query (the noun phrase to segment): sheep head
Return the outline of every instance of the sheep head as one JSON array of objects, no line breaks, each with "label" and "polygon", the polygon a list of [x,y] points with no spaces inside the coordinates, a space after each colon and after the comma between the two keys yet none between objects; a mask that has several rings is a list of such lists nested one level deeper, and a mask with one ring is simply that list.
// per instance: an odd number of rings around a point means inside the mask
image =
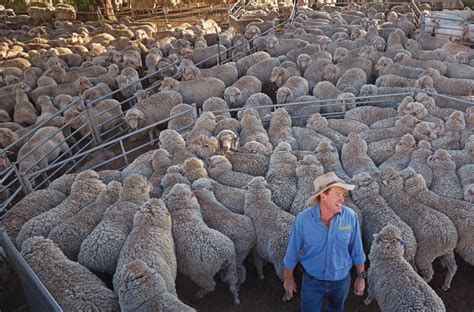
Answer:
[{"label": "sheep head", "polygon": [[455,171],[456,169],[456,165],[447,151],[442,149],[437,149],[434,154],[428,157],[428,166],[432,168],[434,170],[451,171]]},{"label": "sheep head", "polygon": [[379,183],[380,189],[380,194],[385,198],[389,197],[393,194],[397,192],[402,191],[404,187],[404,183],[403,178],[399,175],[397,171],[391,167],[387,167],[380,172],[376,173],[375,177]]},{"label": "sheep head", "polygon": [[77,84],[79,91],[82,92],[90,88],[93,88],[94,86],[90,80],[86,77],[82,76],[78,78],[78,80],[73,84]]},{"label": "sheep head", "polygon": [[400,170],[400,175],[404,180],[404,190],[410,195],[415,195],[423,191],[427,191],[427,187],[426,182],[421,174],[418,174],[410,167],[409,167],[401,171]]},{"label": "sheep head", "polygon": [[327,119],[320,114],[318,113],[314,114],[313,114],[308,118],[306,126],[308,128],[316,131],[317,132],[323,129],[328,127],[328,123]]},{"label": "sheep head", "polygon": [[386,43],[385,39],[384,39],[381,37],[377,37],[374,41],[373,39],[372,45],[376,50],[381,52],[385,51]]},{"label": "sheep head", "polygon": [[9,114],[5,110],[1,109],[0,109],[0,123],[11,122],[12,119],[11,118]]},{"label": "sheep head", "polygon": [[359,96],[368,96],[377,95],[378,93],[378,88],[376,85],[370,84],[366,84],[362,86],[360,92],[359,91]]},{"label": "sheep head", "polygon": [[446,131],[453,132],[458,132],[463,130],[466,128],[466,124],[463,112],[459,111],[453,111],[455,112],[451,113],[449,117],[448,116],[445,125]]},{"label": "sheep head", "polygon": [[217,176],[224,173],[232,170],[232,165],[228,159],[224,156],[218,155],[214,155],[216,156],[212,156],[209,160],[208,167],[208,171],[211,176]]},{"label": "sheep head", "polygon": [[349,55],[349,53],[348,49],[341,47],[337,47],[334,53],[333,59],[334,63],[337,63],[341,61]]},{"label": "sheep head", "polygon": [[107,190],[102,191],[97,197],[95,202],[98,203],[108,204],[111,205],[116,202],[119,198],[120,193],[122,189],[122,186],[120,182],[114,181],[112,181],[107,184],[106,189]]},{"label": "sheep head", "polygon": [[144,114],[141,110],[134,108],[132,108],[127,111],[125,116],[124,119],[131,129],[134,130],[138,129],[141,121],[145,120],[145,116]]},{"label": "sheep head", "polygon": [[231,108],[236,107],[238,102],[239,103],[243,101],[242,92],[238,88],[234,86],[230,86],[225,89],[224,94],[224,98]]},{"label": "sheep head", "polygon": [[422,103],[418,102],[412,102],[408,104],[407,105],[407,109],[409,110],[409,114],[410,114],[416,118],[421,120],[425,118],[428,114],[428,112],[424,105]]},{"label": "sheep head", "polygon": [[265,46],[267,51],[272,51],[276,50],[276,49],[279,44],[279,40],[273,35],[269,35],[266,40],[265,42]]},{"label": "sheep head", "polygon": [[437,138],[436,129],[436,125],[434,124],[435,123],[422,121],[418,124],[417,124],[413,130],[412,134],[418,141],[423,140],[430,142],[435,139]]},{"label": "sheep head", "polygon": [[240,147],[239,151],[242,152],[246,153],[261,154],[266,155],[268,154],[268,150],[266,146],[256,141],[250,141],[246,143],[245,144],[245,145],[241,147]]},{"label": "sheep head", "polygon": [[2,147],[5,147],[11,144],[17,140],[19,139],[18,135],[14,133],[11,129],[5,128],[0,128],[0,144],[4,146]]},{"label": "sheep head", "polygon": [[100,178],[96,172],[92,170],[85,170],[87,171],[80,172],[75,179],[71,187],[71,195],[75,195],[79,196],[84,199],[88,197],[97,197],[100,192],[106,191],[107,187],[100,179]]},{"label": "sheep head", "polygon": [[165,174],[168,167],[170,167],[172,164],[171,156],[167,150],[160,148],[156,150],[155,150],[152,156],[152,165],[153,169],[155,172],[159,172],[161,174]]},{"label": "sheep head", "polygon": [[341,106],[343,111],[349,110],[355,108],[356,106],[354,91],[353,92],[349,92],[347,91],[354,90],[353,88],[345,88],[343,93],[342,93],[337,96],[337,100],[336,103]]},{"label": "sheep head", "polygon": [[297,59],[297,63],[298,67],[299,68],[301,73],[304,73],[305,71],[313,62],[312,58],[307,54],[300,54]]},{"label": "sheep head", "polygon": [[395,153],[399,154],[410,155],[414,150],[416,145],[416,141],[412,135],[408,133],[404,135],[401,139],[395,146]]},{"label": "sheep head", "polygon": [[420,76],[420,78],[425,75],[429,76],[434,79],[441,77],[441,75],[439,71],[435,69],[431,68],[426,68]]},{"label": "sheep head", "polygon": [[393,65],[393,60],[387,57],[381,57],[375,66],[375,69],[379,71],[386,69],[392,65]]},{"label": "sheep head", "polygon": [[180,145],[185,146],[185,142],[181,135],[177,132],[175,130],[167,129],[162,131],[161,131],[159,135],[159,146],[167,150],[172,149],[176,145]]},{"label": "sheep head", "polygon": [[394,58],[394,62],[397,63],[402,64],[404,65],[408,63],[408,62],[411,58],[410,56],[404,53],[397,53]]},{"label": "sheep head", "polygon": [[167,200],[168,208],[171,213],[184,209],[189,210],[195,210],[200,211],[200,207],[197,199],[193,193],[192,193],[189,185],[182,183],[177,183],[172,187],[167,196]]},{"label": "sheep head", "polygon": [[219,132],[217,136],[217,139],[221,148],[224,152],[233,151],[237,150],[237,149],[239,145],[239,137],[231,130],[226,129]]},{"label": "sheep head", "polygon": [[123,181],[123,186],[119,196],[119,200],[133,202],[138,204],[142,204],[149,199],[149,191],[151,190],[151,186],[145,177],[141,175],[132,175],[128,177]]},{"label": "sheep head", "polygon": [[134,227],[141,226],[155,226],[165,230],[171,231],[171,216],[167,209],[165,204],[162,199],[157,199],[153,198],[145,202],[141,207],[135,214],[133,221]]},{"label": "sheep head", "polygon": [[293,99],[294,101],[294,96],[292,90],[289,88],[284,86],[284,87],[279,88],[277,91],[276,97],[277,99],[277,104],[290,103]]},{"label": "sheep head", "polygon": [[372,176],[365,172],[363,172],[358,174],[353,177],[352,182],[357,187],[351,191],[352,198],[357,201],[365,198],[369,198],[375,195],[379,195],[379,190],[380,188],[377,182]]},{"label": "sheep head", "polygon": [[325,36],[322,36],[320,39],[319,44],[322,52],[323,51],[328,51],[329,53],[329,47],[332,42],[332,41],[329,37]]},{"label": "sheep head", "polygon": [[216,137],[213,136],[209,137],[206,135],[201,134],[199,137],[199,141],[195,147],[191,148],[192,151],[196,152],[198,156],[205,159],[214,155],[219,154],[220,150],[220,147],[219,142]]},{"label": "sheep head", "polygon": [[423,92],[419,92],[416,97],[416,100],[424,105],[425,107],[428,111],[432,110],[436,108],[436,104],[434,98],[433,98],[429,96],[425,93]]},{"label": "sheep head", "polygon": [[159,90],[177,90],[179,86],[179,82],[175,79],[170,77],[165,77],[162,82],[161,86],[160,86]]},{"label": "sheep head", "polygon": [[374,239],[372,243],[369,255],[369,260],[398,259],[402,259],[404,252],[403,242],[400,230],[396,226],[389,224],[382,229],[378,234],[374,234]]},{"label": "sheep head", "polygon": [[307,177],[309,177],[313,180],[313,177],[322,175],[324,172],[324,168],[316,157],[316,156],[310,154],[304,156],[303,159],[297,162],[296,173],[297,178],[299,179]]},{"label": "sheep head", "polygon": [[200,69],[195,66],[189,66],[185,68],[183,74],[183,80],[187,81],[195,79],[197,77],[201,76],[201,72]]},{"label": "sheep head", "polygon": [[271,83],[275,83],[278,87],[282,86],[284,84],[283,79],[283,78],[285,75],[285,69],[280,67],[274,67],[272,70],[270,78],[270,81]]}]

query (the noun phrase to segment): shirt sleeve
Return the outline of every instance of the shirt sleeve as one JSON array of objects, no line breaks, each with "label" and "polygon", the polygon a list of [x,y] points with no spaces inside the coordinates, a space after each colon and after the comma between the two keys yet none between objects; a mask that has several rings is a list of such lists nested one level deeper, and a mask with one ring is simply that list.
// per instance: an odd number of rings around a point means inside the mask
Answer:
[{"label": "shirt sleeve", "polygon": [[288,244],[287,251],[283,259],[285,267],[289,269],[294,269],[300,258],[300,252],[302,248],[303,242],[302,232],[301,225],[301,220],[297,217],[294,221],[292,227],[289,238]]},{"label": "shirt sleeve", "polygon": [[366,258],[363,247],[360,227],[358,218],[356,213],[353,214],[355,215],[354,230],[353,235],[352,235],[349,248],[351,255],[353,263],[353,265],[357,265],[361,264],[365,262]]}]

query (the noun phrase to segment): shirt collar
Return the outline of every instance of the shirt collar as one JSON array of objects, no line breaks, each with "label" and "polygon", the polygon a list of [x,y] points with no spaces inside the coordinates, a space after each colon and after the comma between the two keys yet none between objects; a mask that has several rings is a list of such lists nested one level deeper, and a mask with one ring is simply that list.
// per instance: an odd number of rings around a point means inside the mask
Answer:
[{"label": "shirt collar", "polygon": [[[318,203],[314,205],[313,205],[311,209],[311,213],[312,217],[316,220],[321,220],[320,213],[320,204]],[[342,206],[340,211],[334,215],[342,215],[342,212],[344,208],[344,206]]]}]

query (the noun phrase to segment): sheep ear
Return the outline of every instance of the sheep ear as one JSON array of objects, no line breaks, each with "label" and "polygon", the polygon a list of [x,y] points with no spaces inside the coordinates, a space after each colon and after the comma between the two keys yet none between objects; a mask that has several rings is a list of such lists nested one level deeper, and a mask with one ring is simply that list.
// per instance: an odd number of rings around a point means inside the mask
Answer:
[{"label": "sheep ear", "polygon": [[373,234],[374,241],[378,241],[379,234]]}]

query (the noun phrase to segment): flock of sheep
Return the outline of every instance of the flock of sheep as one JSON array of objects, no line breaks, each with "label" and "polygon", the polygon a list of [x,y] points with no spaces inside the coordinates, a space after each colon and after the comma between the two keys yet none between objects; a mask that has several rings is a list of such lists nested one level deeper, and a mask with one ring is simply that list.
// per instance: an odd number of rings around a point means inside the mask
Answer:
[{"label": "flock of sheep", "polygon": [[[447,272],[442,289],[448,290],[457,270],[454,254],[474,266],[474,105],[454,105],[456,99],[436,96],[437,93],[466,99],[474,93],[474,50],[443,37],[433,37],[416,29],[415,16],[406,4],[388,9],[379,4],[349,5],[343,8],[324,6],[318,11],[301,7],[279,35],[273,30],[279,14],[273,8],[255,4],[238,18],[229,16],[230,27],[223,32],[211,20],[166,31],[125,20],[126,24],[88,23],[56,21],[53,25],[32,27],[8,24],[1,31],[0,98],[0,144],[10,148],[0,154],[0,171],[17,164],[20,173],[42,168],[70,148],[61,127],[80,129],[89,122],[84,110],[90,105],[103,132],[125,121],[133,131],[172,117],[165,129],[150,129],[150,139],[158,141],[158,148],[142,154],[121,170],[88,170],[59,177],[46,188],[28,194],[4,214],[1,223],[35,273],[64,310],[143,311],[195,311],[178,298],[175,282],[177,271],[189,277],[200,288],[195,297],[200,298],[216,289],[215,274],[227,285],[236,305],[240,303],[239,289],[247,277],[244,261],[250,255],[261,279],[265,262],[272,263],[279,278],[283,279],[283,260],[292,223],[314,191],[313,180],[329,170],[358,187],[348,195],[345,203],[357,212],[370,262],[366,304],[375,299],[382,311],[445,310],[443,302],[428,284],[434,275],[432,263],[438,257]],[[378,107],[366,105],[363,96],[390,95],[379,99]],[[95,273],[113,276],[112,290]],[[192,103],[199,109],[200,117],[182,112],[192,111]],[[342,120],[324,117],[334,113],[344,114]],[[469,9],[452,14],[471,14]],[[17,141],[28,132],[28,140]]]}]

